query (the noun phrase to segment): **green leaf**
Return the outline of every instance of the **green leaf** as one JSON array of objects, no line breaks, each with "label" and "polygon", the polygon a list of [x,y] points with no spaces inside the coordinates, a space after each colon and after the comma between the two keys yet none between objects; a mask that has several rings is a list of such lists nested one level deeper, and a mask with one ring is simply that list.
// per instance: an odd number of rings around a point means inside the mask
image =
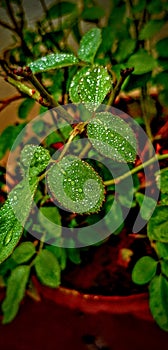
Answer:
[{"label": "green leaf", "polygon": [[36,191],[38,182],[35,178],[30,185],[28,179],[24,179],[9,193],[9,198],[3,206],[0,211],[0,263],[6,259],[13,251],[19,240],[22,234],[24,225],[30,212],[34,195]]},{"label": "green leaf", "polygon": [[80,46],[78,52],[78,57],[82,60],[89,63],[93,63],[96,53],[100,45],[102,40],[101,35],[101,30],[98,28],[92,28],[83,36],[80,42]]},{"label": "green leaf", "polygon": [[149,288],[149,304],[153,317],[162,330],[168,331],[168,311],[167,307],[168,303],[168,281],[161,275],[159,276],[155,276],[151,282]]},{"label": "green leaf", "polygon": [[156,246],[158,254],[160,258],[168,258],[168,243],[156,242]]},{"label": "green leaf", "polygon": [[168,206],[157,206],[153,214],[148,223],[147,228],[147,234],[150,240],[155,240],[167,243],[168,241],[168,232],[167,228],[168,216]]},{"label": "green leaf", "polygon": [[124,60],[128,58],[133,52],[135,48],[136,44],[136,41],[133,39],[127,38],[129,39],[124,39],[121,41],[120,41],[118,45],[119,45],[117,51],[114,56],[115,56],[115,57],[119,62]]},{"label": "green leaf", "polygon": [[26,100],[25,98],[19,106],[18,111],[18,115],[20,119],[26,119],[28,115],[33,107],[35,103],[35,102],[36,101],[31,98],[26,98]]},{"label": "green leaf", "polygon": [[12,321],[16,315],[18,311],[20,302],[23,298],[25,293],[26,285],[28,281],[30,271],[30,267],[22,265],[15,268],[12,272],[7,282],[7,292],[6,297],[3,302],[2,305],[2,310],[4,314],[3,323],[4,324],[6,324]]},{"label": "green leaf", "polygon": [[65,1],[61,1],[63,2],[60,2],[51,6],[48,10],[47,13],[47,18],[51,19],[55,19],[71,13],[76,10],[76,4],[74,3],[69,2]]},{"label": "green leaf", "polygon": [[85,104],[88,109],[92,111],[96,109],[103,101],[107,94],[111,88],[112,84],[111,79],[106,70],[106,69],[100,66],[96,65],[92,67],[87,69],[87,70],[80,79],[78,88],[78,92],[80,99],[81,102]]},{"label": "green leaf", "polygon": [[157,42],[155,48],[156,46],[156,50],[158,53],[159,57],[167,58],[168,56],[168,38],[165,38]]},{"label": "green leaf", "polygon": [[104,16],[105,14],[105,13],[104,9],[98,6],[93,6],[91,7],[85,8],[83,12],[82,13],[82,19],[89,21],[93,21],[98,20]]},{"label": "green leaf", "polygon": [[26,172],[28,171],[30,176],[33,177],[37,176],[46,169],[46,168],[49,163],[51,157],[50,156],[49,151],[44,148],[40,146],[32,145],[26,145],[21,152],[20,162],[21,166],[24,170]]},{"label": "green leaf", "polygon": [[17,247],[16,248],[13,253],[11,257],[17,264],[21,264],[26,262],[30,260],[36,252],[35,247],[32,242],[23,242]]},{"label": "green leaf", "polygon": [[104,186],[101,178],[97,174],[92,167],[85,162],[74,156],[66,156],[58,163],[53,165],[49,170],[47,179],[49,187],[53,196],[66,208],[73,212],[80,213],[91,213],[100,210],[100,208],[104,199]]},{"label": "green leaf", "polygon": [[77,58],[72,54],[66,53],[58,53],[54,54],[55,53],[48,55],[41,58],[29,64],[29,66],[31,69],[33,73],[38,73],[46,71],[53,69],[56,69],[64,67],[71,66],[78,63],[79,62]]},{"label": "green leaf", "polygon": [[87,129],[88,138],[89,138],[93,146],[102,154],[107,157],[115,160],[119,162],[134,162],[136,155],[136,139],[134,134],[130,126],[123,119],[108,112],[102,112],[100,113],[96,113],[96,117],[91,120],[88,124]]},{"label": "green leaf", "polygon": [[66,249],[64,248],[52,245],[46,245],[46,249],[50,251],[58,260],[61,270],[64,270],[66,267],[67,258]]},{"label": "green leaf", "polygon": [[25,126],[25,123],[17,125],[11,126],[9,126],[4,130],[0,136],[0,159],[2,159],[6,152],[6,151],[11,149],[15,140]]},{"label": "green leaf", "polygon": [[46,206],[39,208],[38,217],[38,221],[41,225],[43,229],[42,231],[45,232],[46,236],[45,235],[45,240],[47,239],[60,237],[62,229],[61,226],[61,217],[58,209],[55,205],[55,207],[44,207]]},{"label": "green leaf", "polygon": [[155,275],[156,274],[157,266],[158,262],[152,258],[148,256],[143,256],[145,257],[140,258],[135,265],[132,272],[132,279],[134,283],[139,284],[139,285],[148,283]]},{"label": "green leaf", "polygon": [[161,270],[162,274],[164,274],[167,278],[168,276],[168,260],[162,260],[161,263]]},{"label": "green leaf", "polygon": [[140,211],[141,217],[145,220],[149,220],[151,216],[156,205],[156,200],[143,194],[139,192],[136,192],[135,195],[136,200],[138,203],[140,207]]},{"label": "green leaf", "polygon": [[[124,223],[123,214],[120,206],[118,202],[116,200],[112,205],[112,200],[111,196],[107,198],[106,203],[106,212],[108,212],[110,210],[110,215],[106,215],[105,220],[106,225],[110,231],[110,232],[112,231],[112,227],[117,227],[116,231],[115,231],[112,233],[116,235],[120,233],[124,225]],[[111,210],[109,209],[111,208]]]},{"label": "green leaf", "polygon": [[80,97],[78,91],[79,84],[81,80],[85,74],[88,70],[88,67],[83,67],[83,68],[79,70],[73,78],[71,82],[69,90],[70,98],[73,103],[77,103],[80,102]]},{"label": "green leaf", "polygon": [[79,264],[81,263],[80,250],[77,248],[67,248],[67,255],[70,261],[75,264]]},{"label": "green leaf", "polygon": [[146,40],[151,38],[157,33],[160,31],[165,22],[164,20],[150,20],[150,21],[146,23],[140,32],[139,37],[140,40]]},{"label": "green leaf", "polygon": [[165,168],[161,170],[155,174],[156,176],[156,180],[157,184],[160,189],[160,191],[164,194],[168,194],[168,168]]},{"label": "green leaf", "polygon": [[35,268],[37,275],[39,279],[43,284],[48,286],[52,288],[58,287],[60,283],[60,267],[58,261],[54,255],[52,253],[47,250],[41,250],[36,259],[35,260]]},{"label": "green leaf", "polygon": [[133,75],[134,74],[139,75],[147,73],[151,71],[155,68],[156,68],[157,64],[156,60],[144,50],[140,50],[140,51],[131,56],[128,61],[127,64],[128,67],[134,67]]}]

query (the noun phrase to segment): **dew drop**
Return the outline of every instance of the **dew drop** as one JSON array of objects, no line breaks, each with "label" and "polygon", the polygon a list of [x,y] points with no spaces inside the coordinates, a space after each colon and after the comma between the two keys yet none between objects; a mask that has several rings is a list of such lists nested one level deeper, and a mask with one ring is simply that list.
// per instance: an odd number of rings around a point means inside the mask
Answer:
[{"label": "dew drop", "polygon": [[3,244],[6,246],[9,244],[12,238],[13,233],[13,229],[11,229],[7,234],[4,239]]}]

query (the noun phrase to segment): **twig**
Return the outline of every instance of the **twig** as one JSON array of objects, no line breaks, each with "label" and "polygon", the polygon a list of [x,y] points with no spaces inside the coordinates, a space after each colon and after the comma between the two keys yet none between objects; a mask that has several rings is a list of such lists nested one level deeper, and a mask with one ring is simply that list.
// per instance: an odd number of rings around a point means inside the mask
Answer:
[{"label": "twig", "polygon": [[107,106],[109,106],[113,105],[113,104],[121,89],[122,85],[127,77],[133,72],[134,68],[132,67],[130,68],[122,69],[120,72],[120,77],[110,96],[108,101]]},{"label": "twig", "polygon": [[15,96],[11,96],[11,97],[0,100],[0,104],[2,104],[1,108],[0,106],[0,111],[1,111],[9,105],[10,103],[20,99],[24,96],[20,95],[13,95]]},{"label": "twig", "polygon": [[157,161],[164,160],[164,159],[168,159],[168,154],[165,154],[161,155],[156,155],[147,161],[140,165],[127,172],[115,179],[108,180],[104,182],[104,185],[107,186],[112,185],[121,181],[125,179],[131,175],[132,175],[142,170],[146,167]]}]

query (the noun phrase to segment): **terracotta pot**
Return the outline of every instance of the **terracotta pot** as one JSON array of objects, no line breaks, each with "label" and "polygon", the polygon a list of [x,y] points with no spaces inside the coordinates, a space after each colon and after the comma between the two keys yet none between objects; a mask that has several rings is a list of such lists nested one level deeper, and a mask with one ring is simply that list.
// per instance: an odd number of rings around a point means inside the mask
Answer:
[{"label": "terracotta pot", "polygon": [[27,297],[22,304],[19,313],[14,321],[8,325],[0,325],[0,339],[1,349],[6,350],[47,350],[53,349],[64,350],[88,350],[86,349],[94,350],[98,349],[105,350],[157,350],[165,346],[168,342],[168,334],[160,329],[153,320],[150,314],[148,306],[148,298],[147,294],[143,294],[126,297],[108,297],[82,294],[74,290],[60,288],[56,290],[40,286],[39,290],[42,297],[41,302],[36,302]]}]

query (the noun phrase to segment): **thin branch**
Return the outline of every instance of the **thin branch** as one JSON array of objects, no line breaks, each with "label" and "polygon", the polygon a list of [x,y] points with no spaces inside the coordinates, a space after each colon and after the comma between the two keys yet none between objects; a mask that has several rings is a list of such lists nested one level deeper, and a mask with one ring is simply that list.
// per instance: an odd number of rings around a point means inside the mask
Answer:
[{"label": "thin branch", "polygon": [[111,94],[108,101],[107,106],[109,106],[113,105],[114,102],[119,93],[124,82],[127,77],[133,72],[134,68],[132,67],[130,68],[122,69],[120,72],[120,77]]},{"label": "thin branch", "polygon": [[114,185],[115,183],[119,183],[119,182],[136,173],[142,170],[146,167],[157,161],[164,160],[164,159],[168,159],[168,154],[164,154],[162,155],[156,155],[147,161],[140,165],[125,173],[117,178],[105,181],[104,184],[105,186]]},{"label": "thin branch", "polygon": [[12,31],[15,31],[15,28],[11,26],[7,23],[2,20],[0,20],[0,26],[4,26],[3,27],[8,29]]},{"label": "thin branch", "polygon": [[1,108],[0,106],[0,111],[2,111],[4,109],[11,103],[22,98],[24,96],[20,95],[15,95],[11,96],[11,97],[0,100],[0,104],[2,104]]}]

